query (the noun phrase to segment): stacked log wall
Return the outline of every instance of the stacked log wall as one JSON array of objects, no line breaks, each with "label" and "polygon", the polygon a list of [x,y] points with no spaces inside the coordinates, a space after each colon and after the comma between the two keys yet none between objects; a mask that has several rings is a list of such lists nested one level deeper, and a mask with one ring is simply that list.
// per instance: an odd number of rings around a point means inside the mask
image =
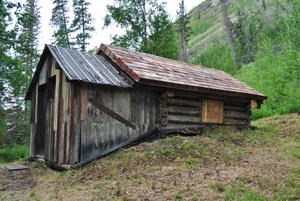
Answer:
[{"label": "stacked log wall", "polygon": [[163,128],[170,128],[170,129],[191,127],[196,126],[206,125],[206,123],[202,121],[202,114],[203,108],[202,104],[203,100],[218,100],[223,102],[223,119],[222,123],[209,123],[209,125],[215,125],[242,126],[250,126],[251,116],[251,111],[250,100],[241,99],[237,97],[226,97],[218,95],[213,96],[205,94],[190,93],[182,91],[173,91],[171,96],[162,96],[159,101],[160,105],[160,118],[164,118],[160,122],[160,126]]},{"label": "stacked log wall", "polygon": [[201,121],[201,101],[199,98],[195,97],[162,97],[164,98],[160,98],[160,108],[162,116],[167,119],[163,125],[161,122],[161,127],[174,128],[188,127],[200,125]]},{"label": "stacked log wall", "polygon": [[235,101],[224,101],[224,124],[227,125],[234,125],[241,126],[239,125],[248,126],[246,125],[250,126],[251,116],[251,110],[250,101],[239,101],[241,102]]}]

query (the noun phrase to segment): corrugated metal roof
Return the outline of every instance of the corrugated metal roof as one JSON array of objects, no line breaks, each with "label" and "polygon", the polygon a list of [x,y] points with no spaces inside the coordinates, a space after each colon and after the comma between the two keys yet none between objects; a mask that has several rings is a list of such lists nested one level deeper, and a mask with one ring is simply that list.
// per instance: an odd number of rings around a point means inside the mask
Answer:
[{"label": "corrugated metal roof", "polygon": [[125,87],[131,87],[131,85],[127,82],[128,78],[120,74],[107,60],[104,56],[100,55],[95,55],[84,52],[78,51],[77,50],[58,47],[57,46],[45,45],[49,50],[58,63],[60,67],[66,75],[69,80],[75,80],[82,81],[90,83],[108,85],[112,86]]},{"label": "corrugated metal roof", "polygon": [[106,55],[133,79],[140,83],[154,85],[164,86],[168,87],[177,86],[187,90],[192,89],[200,89],[208,91],[232,92],[230,94],[239,94],[248,97],[254,97],[258,99],[266,99],[265,95],[259,92],[242,82],[241,82],[228,74],[220,70],[204,67],[194,65],[148,54],[136,52],[125,49],[102,44],[97,54],[101,55],[101,52]]}]

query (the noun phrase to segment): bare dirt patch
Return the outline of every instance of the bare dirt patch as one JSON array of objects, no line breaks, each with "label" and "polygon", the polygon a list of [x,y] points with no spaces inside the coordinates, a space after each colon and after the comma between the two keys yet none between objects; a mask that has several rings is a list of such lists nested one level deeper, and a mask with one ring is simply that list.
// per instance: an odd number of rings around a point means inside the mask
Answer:
[{"label": "bare dirt patch", "polygon": [[9,171],[4,168],[0,168],[0,192],[7,192],[5,197],[0,197],[0,199],[7,200],[22,200],[23,198],[23,193],[30,190],[31,189],[35,186],[36,186],[36,182],[33,174],[31,170],[30,169],[14,171]]}]

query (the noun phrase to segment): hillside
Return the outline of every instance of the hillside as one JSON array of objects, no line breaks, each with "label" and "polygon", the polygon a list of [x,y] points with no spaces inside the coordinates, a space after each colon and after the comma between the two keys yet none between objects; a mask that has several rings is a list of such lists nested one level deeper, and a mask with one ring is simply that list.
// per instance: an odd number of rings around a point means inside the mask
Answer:
[{"label": "hillside", "polygon": [[38,163],[26,163],[31,169],[27,171],[13,172],[7,172],[1,167],[0,172],[0,200],[101,200],[213,200],[239,200],[243,201],[250,200],[300,200],[300,149],[299,145],[300,139],[300,117],[298,113],[261,119],[253,123],[259,129],[240,132],[232,132],[228,131],[210,132],[190,137],[175,136],[150,142],[145,142],[135,146],[117,151],[117,152],[99,160],[93,162],[81,169],[62,172],[53,171]]},{"label": "hillside", "polygon": [[[233,46],[227,41],[228,35],[225,29],[223,17],[223,7],[219,0],[207,0],[192,10],[188,15],[190,17],[191,35],[189,42],[189,62],[194,64],[206,66],[223,70],[236,77],[269,97],[260,110],[254,111],[253,115],[254,119],[280,114],[296,112],[300,112],[300,90],[295,90],[300,87],[300,45],[299,41],[300,33],[300,1],[276,0],[261,0],[257,1],[235,0],[229,0],[227,12],[230,20],[234,46],[236,47],[236,58],[232,52]],[[236,65],[238,60],[241,66]]]}]

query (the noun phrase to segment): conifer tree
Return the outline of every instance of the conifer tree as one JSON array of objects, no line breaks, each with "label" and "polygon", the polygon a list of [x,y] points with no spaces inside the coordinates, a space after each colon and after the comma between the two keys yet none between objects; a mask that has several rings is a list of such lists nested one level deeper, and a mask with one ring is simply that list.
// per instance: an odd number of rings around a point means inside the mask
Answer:
[{"label": "conifer tree", "polygon": [[73,0],[74,15],[75,15],[73,20],[72,22],[71,29],[76,35],[75,40],[76,38],[76,46],[82,51],[86,51],[87,45],[89,44],[87,40],[91,38],[91,34],[95,29],[92,25],[93,20],[91,15],[88,10],[90,3],[85,0]]},{"label": "conifer tree", "polygon": [[68,10],[67,6],[68,0],[52,0],[53,4],[55,5],[52,11],[52,13],[51,22],[55,29],[54,32],[53,36],[55,40],[54,43],[56,45],[69,48],[71,47],[70,38],[69,19],[68,14]]},{"label": "conifer tree", "polygon": [[8,5],[7,1],[4,0],[0,0],[0,50],[0,75],[1,73],[0,80],[0,111],[2,107],[3,109],[3,104],[4,102],[2,98],[4,97],[6,80],[6,67],[7,63],[9,63],[10,58],[7,50],[11,49],[10,48],[9,40],[11,33],[8,31],[8,27],[11,20],[11,17],[8,11]]},{"label": "conifer tree", "polygon": [[40,24],[40,14],[38,4],[37,6],[38,0],[27,0],[24,6],[24,10],[18,18],[18,26],[20,34],[18,35],[17,46],[16,52],[22,66],[23,64],[25,68],[25,74],[29,82],[30,79],[37,62],[39,56],[38,53],[38,39]]},{"label": "conifer tree", "polygon": [[27,0],[21,11],[18,16],[18,19],[15,31],[18,31],[16,38],[17,38],[15,48],[15,59],[16,63],[10,73],[15,75],[19,79],[14,79],[11,83],[11,87],[13,88],[12,93],[14,104],[11,105],[9,119],[10,123],[15,126],[11,128],[8,134],[13,142],[21,144],[25,142],[29,132],[29,124],[30,108],[29,103],[25,103],[23,98],[27,89],[35,68],[37,64],[39,56],[38,51],[38,36],[40,32],[40,20],[40,14],[38,4],[38,0]]},{"label": "conifer tree", "polygon": [[180,38],[180,48],[181,46],[180,60],[187,62],[188,58],[188,43],[191,32],[191,27],[188,25],[190,20],[186,13],[184,2],[184,0],[180,0],[182,1],[179,4],[179,9],[177,12],[178,17],[177,24],[177,31]]},{"label": "conifer tree", "polygon": [[11,14],[10,13],[10,9],[15,6],[10,2],[5,0],[0,0],[0,47],[0,63],[2,66],[1,70],[2,69],[4,69],[4,66],[11,62],[10,61],[10,57],[8,53],[8,51],[11,47],[13,43],[12,44],[12,39],[14,36],[14,35],[13,31],[9,30],[9,26],[12,22]]}]

